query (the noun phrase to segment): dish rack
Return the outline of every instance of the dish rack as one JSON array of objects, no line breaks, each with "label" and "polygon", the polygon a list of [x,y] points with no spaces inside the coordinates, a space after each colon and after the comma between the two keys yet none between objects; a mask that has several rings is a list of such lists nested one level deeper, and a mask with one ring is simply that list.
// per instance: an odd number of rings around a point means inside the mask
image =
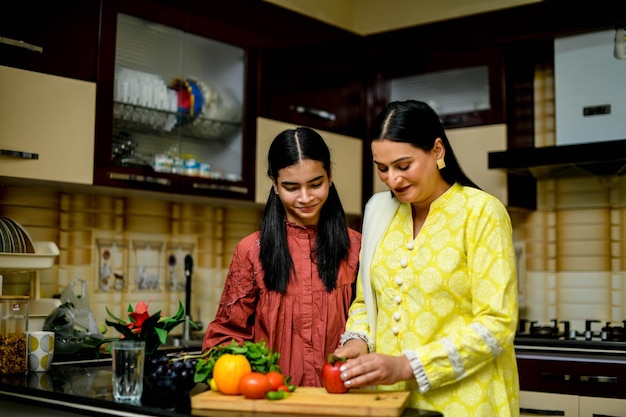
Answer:
[{"label": "dish rack", "polygon": [[12,253],[0,252],[0,275],[5,275],[17,273],[23,273],[52,268],[55,259],[59,254],[59,250],[57,246],[54,242],[33,242],[35,253]]},{"label": "dish rack", "polygon": [[2,277],[5,275],[23,273],[30,273],[30,291],[29,314],[29,329],[40,330],[44,320],[49,311],[60,304],[59,299],[53,299],[39,298],[39,277],[36,271],[50,269],[53,265],[56,257],[59,256],[59,250],[57,246],[54,242],[42,241],[44,242],[33,242],[35,253],[14,253],[0,252],[0,294],[2,294]]}]

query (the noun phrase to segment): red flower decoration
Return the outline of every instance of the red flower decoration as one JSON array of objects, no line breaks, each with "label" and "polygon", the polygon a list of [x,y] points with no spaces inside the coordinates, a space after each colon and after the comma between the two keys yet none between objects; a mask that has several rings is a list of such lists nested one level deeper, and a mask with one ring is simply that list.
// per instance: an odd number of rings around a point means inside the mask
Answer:
[{"label": "red flower decoration", "polygon": [[[161,344],[165,344],[169,331],[185,320],[184,306],[179,300],[179,308],[175,316],[171,317],[163,317],[160,311],[151,315],[149,313],[149,303],[141,301],[133,308],[129,303],[128,310],[128,321],[123,320],[112,314],[108,307],[106,309],[107,313],[114,321],[105,320],[107,325],[113,327],[121,333],[120,339],[126,339],[144,341],[146,342],[146,354],[153,354]],[[200,329],[194,322],[190,320],[190,326],[196,329]]]},{"label": "red flower decoration", "polygon": [[149,306],[149,302],[147,303],[140,301],[136,306],[134,312],[129,312],[129,317],[132,322],[125,324],[133,333],[137,334],[141,333],[141,331],[144,321],[150,318],[148,311]]}]

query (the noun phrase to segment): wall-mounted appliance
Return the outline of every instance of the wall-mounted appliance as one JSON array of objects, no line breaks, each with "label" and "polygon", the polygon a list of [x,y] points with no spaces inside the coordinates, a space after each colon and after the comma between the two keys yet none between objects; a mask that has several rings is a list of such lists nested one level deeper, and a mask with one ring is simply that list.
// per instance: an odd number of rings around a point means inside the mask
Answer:
[{"label": "wall-mounted appliance", "polygon": [[626,46],[624,28],[603,30],[568,36],[556,37],[554,44],[556,139],[556,146],[565,145],[626,139]]}]

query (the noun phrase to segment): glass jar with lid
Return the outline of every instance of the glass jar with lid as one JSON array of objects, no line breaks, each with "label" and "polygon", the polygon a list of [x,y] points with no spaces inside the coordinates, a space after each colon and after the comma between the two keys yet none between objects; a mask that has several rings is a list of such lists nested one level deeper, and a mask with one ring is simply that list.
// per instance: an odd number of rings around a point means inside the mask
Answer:
[{"label": "glass jar with lid", "polygon": [[27,370],[28,340],[27,341],[29,296],[16,296],[4,295],[0,297],[0,374],[25,374]]}]

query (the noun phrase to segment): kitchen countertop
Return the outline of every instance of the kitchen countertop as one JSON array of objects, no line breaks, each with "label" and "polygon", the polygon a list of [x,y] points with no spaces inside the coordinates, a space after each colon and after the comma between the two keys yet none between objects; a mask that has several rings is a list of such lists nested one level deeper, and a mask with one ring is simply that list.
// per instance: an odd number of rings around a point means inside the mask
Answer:
[{"label": "kitchen countertop", "polygon": [[[76,414],[67,415],[97,416],[108,415],[127,416],[186,417],[195,415],[190,406],[190,397],[208,389],[206,384],[197,384],[189,394],[174,395],[154,392],[145,384],[141,404],[128,404],[116,402],[112,397],[111,384],[111,360],[105,358],[87,365],[62,363],[53,363],[51,370],[45,373],[31,373],[24,375],[0,375],[0,400],[13,403],[39,407],[43,409],[54,409]],[[407,408],[401,417],[432,417],[443,416],[439,413]],[[233,412],[233,416],[243,416],[247,413]],[[210,415],[210,410],[203,410],[203,415]],[[227,416],[228,412],[219,412],[219,416]],[[256,414],[249,413],[251,417]]]}]

